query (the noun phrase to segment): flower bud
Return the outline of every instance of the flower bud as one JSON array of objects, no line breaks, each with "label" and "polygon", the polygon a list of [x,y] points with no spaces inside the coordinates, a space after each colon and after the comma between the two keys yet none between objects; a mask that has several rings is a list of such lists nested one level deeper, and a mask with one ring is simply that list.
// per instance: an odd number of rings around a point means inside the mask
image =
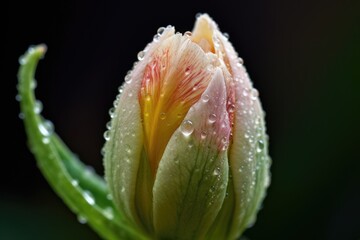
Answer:
[{"label": "flower bud", "polygon": [[220,32],[216,24],[207,14],[198,17],[193,32],[183,34],[175,33],[174,27],[160,28],[153,42],[137,55],[139,60],[125,78],[125,82],[115,103],[115,107],[111,112],[112,119],[110,128],[106,135],[105,153],[104,160],[106,178],[115,203],[126,219],[136,225],[154,239],[235,239],[249,226],[253,223],[269,182],[269,167],[270,161],[267,151],[267,137],[265,132],[264,117],[257,90],[253,87],[242,61],[234,50],[227,37]]}]

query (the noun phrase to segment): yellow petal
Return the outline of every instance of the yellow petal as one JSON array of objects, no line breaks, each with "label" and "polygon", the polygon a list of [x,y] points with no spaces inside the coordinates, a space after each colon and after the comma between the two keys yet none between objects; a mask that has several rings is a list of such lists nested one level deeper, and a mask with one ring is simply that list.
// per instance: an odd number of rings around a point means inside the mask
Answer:
[{"label": "yellow petal", "polygon": [[201,95],[206,88],[211,78],[211,72],[207,71],[208,60],[203,50],[186,36],[176,34],[163,42],[150,58],[143,75],[141,91],[139,95],[139,101],[141,106],[145,140],[145,148],[152,172],[155,176],[158,165],[168,141],[174,132],[179,126],[191,106],[198,101]]}]

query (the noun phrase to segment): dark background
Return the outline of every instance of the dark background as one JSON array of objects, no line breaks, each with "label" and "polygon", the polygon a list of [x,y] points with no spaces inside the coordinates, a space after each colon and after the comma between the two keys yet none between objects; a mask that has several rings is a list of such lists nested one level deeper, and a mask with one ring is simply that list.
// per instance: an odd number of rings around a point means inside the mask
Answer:
[{"label": "dark background", "polygon": [[36,77],[38,81],[37,96],[44,104],[43,116],[52,120],[58,133],[75,153],[85,162],[93,166],[100,175],[104,172],[100,153],[109,109],[126,72],[131,68],[138,52],[149,42],[160,26],[174,25],[180,33],[192,29],[196,13],[208,12],[219,25],[222,31],[229,33],[231,41],[243,59],[256,88],[258,88],[266,116],[272,160],[272,182],[256,224],[244,233],[250,240],[263,239],[360,239],[360,158],[359,154],[360,62],[360,1],[259,1],[168,1],[163,3],[131,1],[124,2],[112,1],[106,3],[90,1],[59,2],[51,1],[44,3],[33,1],[22,3],[14,1],[6,3],[5,39],[1,90],[3,98],[2,129],[2,140],[6,142],[1,159],[0,240],[31,239],[98,239],[97,235],[86,225],[81,225],[76,218],[53,192],[40,173],[33,157],[28,150],[22,122],[18,119],[19,107],[15,100],[18,62],[18,57],[32,44],[45,43],[49,46],[45,59],[40,62]]}]

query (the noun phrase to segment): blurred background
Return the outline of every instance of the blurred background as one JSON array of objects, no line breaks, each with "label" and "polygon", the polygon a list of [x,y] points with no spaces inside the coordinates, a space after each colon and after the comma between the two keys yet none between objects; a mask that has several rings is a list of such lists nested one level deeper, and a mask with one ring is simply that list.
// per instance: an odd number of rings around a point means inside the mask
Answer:
[{"label": "blurred background", "polygon": [[17,78],[18,58],[32,44],[47,43],[48,49],[45,59],[40,62],[36,77],[38,81],[37,96],[44,104],[43,115],[54,123],[56,131],[76,154],[86,163],[94,167],[99,174],[103,174],[102,158],[100,153],[104,140],[105,123],[109,120],[108,112],[126,73],[132,66],[137,54],[152,38],[159,27],[171,24],[181,33],[192,29],[196,13],[208,12],[219,25],[222,31],[230,34],[230,40],[244,61],[255,87],[259,90],[267,121],[267,131],[270,138],[270,153],[273,160],[271,185],[256,224],[244,233],[249,240],[266,239],[360,239],[360,156],[359,152],[360,90],[360,1],[283,1],[279,0],[233,1],[185,1],[150,2],[135,1],[62,1],[41,3],[34,1],[23,3],[12,1],[6,2],[5,38],[2,79],[2,95],[5,110],[2,115],[5,146],[0,166],[0,240],[84,239],[95,240],[100,238],[86,225],[80,224],[75,216],[54,193],[41,174],[32,155],[28,150],[23,124],[18,117],[19,107],[15,99]]}]

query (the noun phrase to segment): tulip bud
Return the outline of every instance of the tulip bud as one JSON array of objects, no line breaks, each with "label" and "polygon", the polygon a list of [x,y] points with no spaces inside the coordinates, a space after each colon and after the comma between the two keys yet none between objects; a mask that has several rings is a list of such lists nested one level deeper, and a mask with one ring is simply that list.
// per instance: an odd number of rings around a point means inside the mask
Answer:
[{"label": "tulip bud", "polygon": [[111,110],[112,121],[106,136],[107,141],[104,150],[105,175],[115,203],[127,219],[155,239],[235,239],[252,223],[263,199],[269,182],[269,169],[270,161],[267,151],[267,139],[265,131],[264,118],[257,91],[252,85],[243,63],[228,40],[219,30],[216,24],[207,14],[198,17],[193,32],[188,32],[183,35],[175,32],[173,27],[160,28],[153,42],[137,55],[139,60],[125,78],[125,82],[115,103],[115,108]]}]

